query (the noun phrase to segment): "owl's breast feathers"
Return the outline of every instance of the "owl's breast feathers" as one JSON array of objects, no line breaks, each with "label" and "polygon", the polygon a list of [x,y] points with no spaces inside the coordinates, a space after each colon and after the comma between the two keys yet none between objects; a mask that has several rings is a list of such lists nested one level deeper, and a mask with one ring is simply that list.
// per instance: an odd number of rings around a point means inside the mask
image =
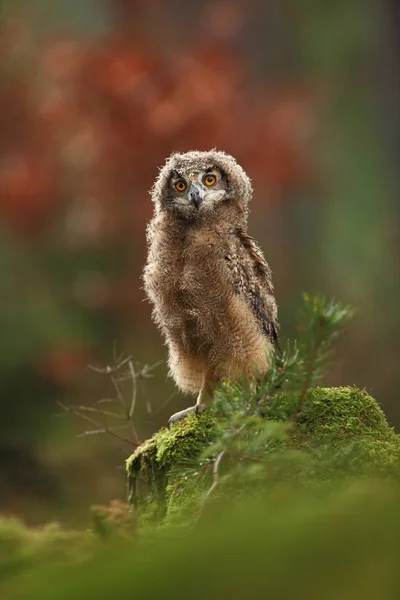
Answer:
[{"label": "owl's breast feathers", "polygon": [[[157,234],[150,242],[149,260],[145,272],[145,287],[154,305],[156,319],[166,334],[179,337],[186,347],[186,340],[190,340],[198,347],[212,345],[214,337],[220,335],[222,330],[232,330],[236,318],[244,319],[242,327],[249,318],[271,342],[277,344],[277,311],[270,270],[260,249],[244,228],[222,224],[186,229],[184,234],[173,225],[157,228]],[[238,300],[243,306],[239,317],[236,308],[230,318],[230,307],[235,306]]]}]

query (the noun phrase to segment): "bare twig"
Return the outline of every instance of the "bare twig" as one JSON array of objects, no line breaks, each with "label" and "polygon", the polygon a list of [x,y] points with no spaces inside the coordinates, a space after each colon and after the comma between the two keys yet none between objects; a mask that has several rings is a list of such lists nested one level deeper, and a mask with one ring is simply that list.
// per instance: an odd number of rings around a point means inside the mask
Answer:
[{"label": "bare twig", "polygon": [[103,426],[96,420],[90,417],[71,407],[66,406],[61,402],[57,400],[57,404],[66,412],[75,415],[88,422],[95,426],[99,430],[103,433],[107,433],[120,440],[124,442],[134,446],[138,445],[138,444],[129,439],[119,435],[120,434],[115,433],[114,428],[109,428],[107,425]]},{"label": "bare twig", "polygon": [[148,378],[153,377],[152,372],[155,368],[161,365],[165,361],[161,360],[151,365],[144,365],[139,375],[144,378]]},{"label": "bare twig", "polygon": [[137,386],[136,377],[137,377],[134,369],[132,361],[129,361],[128,365],[129,369],[132,379],[132,391],[131,404],[128,413],[129,418],[132,418],[136,402],[137,392]]},{"label": "bare twig", "polygon": [[86,406],[82,405],[70,405],[70,408],[72,408],[77,411],[90,412],[104,415],[120,419],[124,419],[125,417],[120,414],[119,413],[106,410],[95,407]]},{"label": "bare twig", "polygon": [[[159,361],[151,365],[144,365],[140,371],[135,372],[135,377],[138,379],[149,379],[153,377],[152,370],[156,367],[163,363],[165,361]],[[132,375],[130,371],[128,371],[118,377],[118,381],[121,382],[126,381],[131,379]]]},{"label": "bare twig", "polygon": [[156,416],[163,408],[171,402],[174,397],[176,397],[177,393],[178,392],[174,391],[156,410],[152,412],[152,416]]},{"label": "bare twig", "polygon": [[[125,425],[117,427],[109,428],[103,428],[99,429],[87,430],[76,435],[78,436],[75,436],[79,438],[83,437],[87,437],[87,436],[100,434],[109,433],[109,430],[113,431],[118,430],[125,429],[130,426],[128,425],[130,424],[125,424]],[[133,442],[128,442],[131,443]]]},{"label": "bare twig", "polygon": [[[57,402],[63,410],[62,414],[72,414],[92,424],[95,428],[82,433],[79,437],[103,433],[107,433],[127,443],[137,447],[141,443],[134,424],[133,419],[138,393],[138,379],[147,379],[153,377],[152,371],[164,361],[160,361],[151,365],[145,365],[136,371],[131,355],[123,358],[123,354],[117,357],[116,346],[114,343],[113,353],[115,364],[102,367],[87,365],[91,370],[97,373],[107,375],[110,379],[115,391],[115,398],[103,398],[97,401],[95,406],[73,405],[66,406],[62,402]],[[129,401],[123,396],[122,382],[131,380],[132,389]],[[126,425],[119,427],[110,427],[106,418],[126,420]],[[116,430],[128,427],[131,429],[132,439],[130,440],[117,434]],[[117,402],[121,408],[114,411],[98,406],[105,403],[110,404]],[[151,413],[151,406],[146,402],[147,411]],[[128,369],[123,373],[121,368],[128,364]],[[98,415],[99,419],[93,417],[92,415]]]},{"label": "bare twig", "polygon": [[133,357],[129,356],[124,359],[116,363],[116,365],[114,366],[107,365],[106,367],[99,367],[92,365],[88,365],[88,368],[97,373],[110,375],[110,374],[118,372],[123,365],[129,362],[132,358]]},{"label": "bare twig", "polygon": [[222,450],[217,456],[213,466],[213,482],[211,486],[205,495],[203,499],[199,513],[197,517],[196,522],[197,523],[203,515],[204,509],[211,496],[214,492],[218,485],[220,480],[219,471],[222,460],[226,454],[226,450]]},{"label": "bare twig", "polygon": [[128,418],[128,415],[127,406],[120,389],[118,380],[110,373],[110,378],[111,380],[117,395],[118,400],[123,407],[124,407],[126,411],[126,415]]}]

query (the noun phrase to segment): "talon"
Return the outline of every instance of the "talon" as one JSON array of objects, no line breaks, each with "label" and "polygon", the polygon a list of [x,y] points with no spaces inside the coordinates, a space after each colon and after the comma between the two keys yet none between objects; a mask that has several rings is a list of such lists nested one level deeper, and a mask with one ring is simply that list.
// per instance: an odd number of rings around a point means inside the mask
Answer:
[{"label": "talon", "polygon": [[196,404],[194,408],[194,412],[196,416],[199,416],[200,413],[204,411],[207,407],[206,405]]},{"label": "talon", "polygon": [[190,407],[186,409],[185,409],[174,414],[169,418],[168,423],[168,428],[172,428],[171,427],[174,423],[183,419],[191,413],[194,412],[196,415],[196,407]]}]

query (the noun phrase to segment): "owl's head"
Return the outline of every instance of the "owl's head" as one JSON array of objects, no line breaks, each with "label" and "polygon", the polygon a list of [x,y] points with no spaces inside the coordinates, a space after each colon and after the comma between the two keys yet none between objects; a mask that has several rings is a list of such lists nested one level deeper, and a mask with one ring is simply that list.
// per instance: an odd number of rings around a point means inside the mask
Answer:
[{"label": "owl's head", "polygon": [[213,150],[208,152],[194,151],[186,153],[175,153],[170,156],[161,170],[152,190],[152,198],[155,203],[157,212],[168,212],[179,218],[194,220],[200,219],[214,213],[221,205],[231,205],[246,218],[247,206],[252,194],[252,188],[249,178],[233,157],[223,152]]}]

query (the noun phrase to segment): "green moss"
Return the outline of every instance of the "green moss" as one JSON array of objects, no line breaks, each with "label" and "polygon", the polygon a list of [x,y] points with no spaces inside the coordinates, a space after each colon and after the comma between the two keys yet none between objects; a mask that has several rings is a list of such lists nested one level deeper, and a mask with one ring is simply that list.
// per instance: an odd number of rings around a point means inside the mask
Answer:
[{"label": "green moss", "polygon": [[[325,481],[341,475],[364,474],[378,476],[400,476],[400,438],[388,424],[384,415],[376,401],[364,391],[354,387],[316,388],[310,390],[308,397],[296,419],[296,425],[285,446],[302,452],[309,458],[303,468],[305,480]],[[190,416],[182,422],[175,424],[171,430],[162,429],[140,447],[127,461],[130,501],[134,504],[145,508],[151,506],[151,513],[157,518],[166,514],[171,517],[178,513],[181,520],[184,512],[189,514],[201,499],[204,489],[210,485],[209,479],[196,476],[189,469],[186,477],[184,466],[194,460],[213,441],[216,431],[214,414],[209,410],[198,417]],[[276,409],[272,409],[267,418],[275,420],[285,419],[293,413],[294,397],[282,397]],[[269,448],[268,452],[280,452],[283,445],[279,445],[274,449]],[[289,478],[291,471],[287,469]]]},{"label": "green moss", "polygon": [[[204,412],[198,416],[190,415],[184,420],[174,425],[170,430],[163,428],[152,437],[141,445],[127,461],[126,465],[128,477],[128,498],[130,503],[140,508],[147,518],[158,519],[163,516],[170,506],[182,504],[183,495],[186,503],[188,496],[195,493],[190,494],[189,487],[183,484],[180,475],[174,475],[174,470],[195,459],[213,439],[214,433],[214,415],[210,412]],[[173,496],[174,502],[169,502]]]},{"label": "green moss", "polygon": [[296,447],[310,453],[319,467],[319,473],[325,472],[329,477],[333,471],[349,474],[400,475],[400,438],[388,424],[383,412],[376,401],[364,390],[353,387],[342,387],[340,388],[317,388],[310,390],[308,398],[297,418],[297,426],[294,442]]},{"label": "green moss", "polygon": [[375,400],[363,390],[353,387],[341,387],[337,388],[315,388],[310,390],[307,401],[296,419],[300,430],[315,438],[325,438],[340,440],[352,438],[356,436],[393,436],[393,431],[389,426],[383,413]]}]

